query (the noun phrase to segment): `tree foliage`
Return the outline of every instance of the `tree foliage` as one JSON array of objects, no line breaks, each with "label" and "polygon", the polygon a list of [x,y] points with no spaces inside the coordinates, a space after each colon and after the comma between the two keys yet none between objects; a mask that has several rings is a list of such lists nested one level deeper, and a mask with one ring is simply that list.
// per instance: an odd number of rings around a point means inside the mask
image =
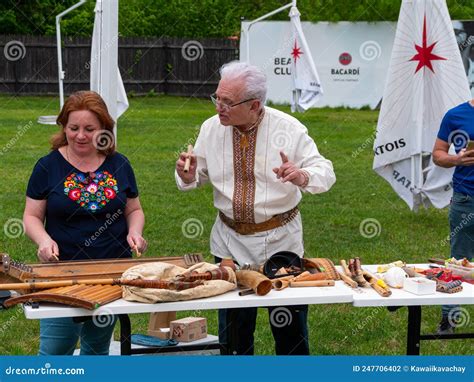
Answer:
[{"label": "tree foliage", "polygon": [[[240,35],[240,25],[242,18],[250,20],[257,18],[290,2],[289,0],[119,0],[119,32],[121,36],[144,36],[205,37],[224,37]],[[332,22],[345,21],[397,21],[401,0],[315,0],[299,0],[298,5],[303,21],[328,21]],[[0,5],[0,34],[51,35],[55,33],[55,16],[79,0],[1,0]],[[91,36],[93,25],[95,0],[91,0],[62,19],[61,29],[64,36]],[[465,20],[474,19],[474,0],[447,0],[449,10],[452,19]],[[272,17],[273,20],[288,20],[288,11],[284,11]]]}]

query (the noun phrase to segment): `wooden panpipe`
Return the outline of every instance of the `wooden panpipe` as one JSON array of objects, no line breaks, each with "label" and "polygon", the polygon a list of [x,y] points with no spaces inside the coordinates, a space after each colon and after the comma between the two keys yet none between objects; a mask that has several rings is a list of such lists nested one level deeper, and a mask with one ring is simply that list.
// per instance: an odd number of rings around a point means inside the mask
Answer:
[{"label": "wooden panpipe", "polygon": [[7,254],[1,254],[0,259],[0,283],[13,282],[23,282],[33,280],[39,281],[44,280],[54,281],[55,280],[73,280],[86,279],[109,278],[120,278],[126,270],[136,265],[154,262],[167,262],[185,268],[200,262],[204,261],[202,254],[187,254],[183,256],[175,257],[148,257],[121,259],[55,262],[51,263],[33,264],[27,264],[13,261]]},{"label": "wooden panpipe", "polygon": [[64,304],[70,306],[83,308],[92,310],[111,302],[122,298],[122,288],[118,285],[89,285],[77,284],[71,286],[55,288],[33,293],[26,294],[8,299],[4,304],[7,308],[21,303],[44,302],[48,302]]}]

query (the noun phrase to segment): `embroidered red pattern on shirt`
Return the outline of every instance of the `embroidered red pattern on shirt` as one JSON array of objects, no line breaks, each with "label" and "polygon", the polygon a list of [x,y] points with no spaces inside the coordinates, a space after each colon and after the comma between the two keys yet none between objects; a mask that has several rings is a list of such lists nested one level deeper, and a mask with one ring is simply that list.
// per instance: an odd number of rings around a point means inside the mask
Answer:
[{"label": "embroidered red pattern on shirt", "polygon": [[254,172],[256,141],[258,126],[246,133],[240,133],[235,127],[233,130],[233,152],[234,174],[233,212],[235,222],[251,223],[255,223],[254,212],[254,205],[256,184]]}]

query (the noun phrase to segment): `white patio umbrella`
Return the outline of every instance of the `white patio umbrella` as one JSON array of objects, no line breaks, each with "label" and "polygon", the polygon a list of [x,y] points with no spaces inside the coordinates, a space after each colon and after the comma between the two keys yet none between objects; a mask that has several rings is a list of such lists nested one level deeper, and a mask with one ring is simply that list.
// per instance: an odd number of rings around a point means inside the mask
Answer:
[{"label": "white patio umbrella", "polygon": [[417,210],[420,206],[442,208],[448,205],[452,194],[451,184],[453,169],[444,169],[433,164],[431,153],[442,118],[449,109],[470,99],[470,91],[445,0],[403,0],[401,7],[383,99],[374,144],[374,155],[373,169],[386,180],[412,210]]},{"label": "white patio umbrella", "polygon": [[291,48],[292,64],[292,99],[291,108],[292,112],[303,112],[314,105],[322,96],[323,92],[317,71],[308,45],[302,29],[300,18],[300,13],[297,7],[297,0],[291,0],[293,1],[248,23],[242,31],[242,40],[245,41],[245,49],[241,49],[241,58],[245,57],[246,62],[250,63],[250,30],[252,26],[278,13],[290,8],[291,35],[291,39],[294,43]]},{"label": "white patio umbrella", "polygon": [[[95,17],[92,41],[90,68],[90,88],[100,94],[106,103],[110,114],[116,123],[118,119],[127,109],[129,105],[127,97],[118,66],[118,0],[96,0]],[[115,128],[115,138],[117,138],[117,133]]]},{"label": "white patio umbrella", "polygon": [[300,18],[300,13],[296,6],[292,6],[289,14],[291,22],[294,44],[292,48],[292,99],[291,108],[292,112],[303,112],[311,107],[321,98],[323,91],[316,67],[304,34],[302,28]]}]

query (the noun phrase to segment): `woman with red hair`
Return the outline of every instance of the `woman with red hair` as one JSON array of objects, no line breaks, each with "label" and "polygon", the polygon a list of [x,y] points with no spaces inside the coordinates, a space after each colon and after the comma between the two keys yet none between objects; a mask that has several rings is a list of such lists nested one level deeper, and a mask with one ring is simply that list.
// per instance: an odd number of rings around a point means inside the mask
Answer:
[{"label": "woman with red hair", "polygon": [[[138,190],[133,170],[127,158],[116,152],[113,130],[114,123],[103,100],[97,93],[90,91],[78,91],[68,98],[56,120],[61,129],[52,139],[52,151],[36,163],[28,184],[24,220],[26,234],[37,244],[39,261],[46,262],[81,260],[91,260],[132,257],[132,250],[143,253],[148,245],[143,237],[144,215],[138,196]],[[81,323],[74,322],[72,318],[50,319],[40,320],[40,355],[63,355],[72,354],[80,337],[81,355],[107,354],[116,319],[112,317],[105,324],[91,320]]]}]

